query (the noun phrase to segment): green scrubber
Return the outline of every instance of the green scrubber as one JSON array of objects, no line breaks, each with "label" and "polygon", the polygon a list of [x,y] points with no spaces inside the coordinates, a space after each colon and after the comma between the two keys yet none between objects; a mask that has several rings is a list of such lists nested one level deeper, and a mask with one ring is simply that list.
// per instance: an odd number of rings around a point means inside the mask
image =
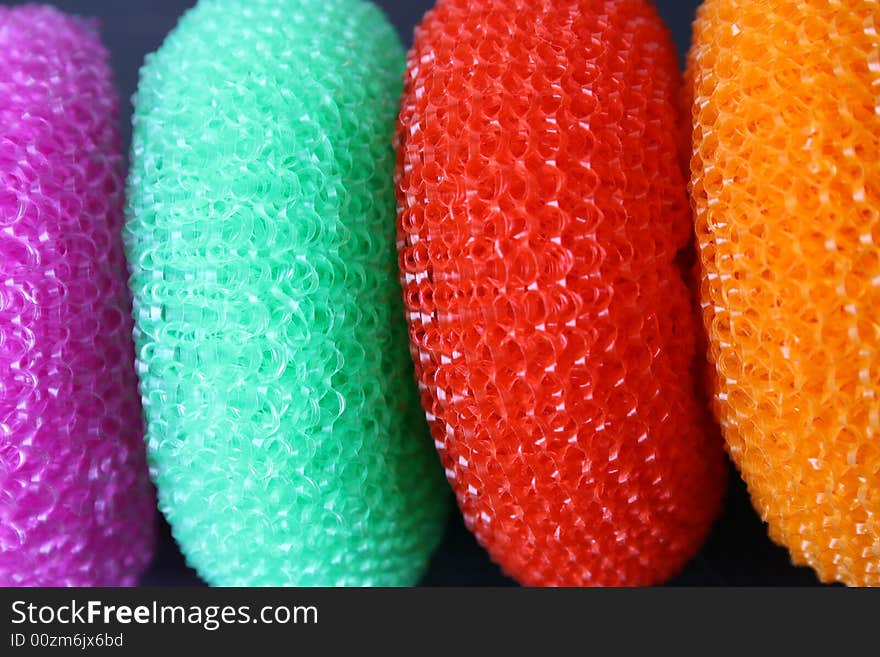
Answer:
[{"label": "green scrubber", "polygon": [[364,0],[201,0],[143,66],[136,104],[126,239],[135,304],[136,340],[151,469],[163,510],[189,563],[212,585],[408,585],[416,583],[441,535],[448,505],[447,486],[427,433],[411,368],[396,265],[393,130],[405,61],[400,42],[380,11]]}]

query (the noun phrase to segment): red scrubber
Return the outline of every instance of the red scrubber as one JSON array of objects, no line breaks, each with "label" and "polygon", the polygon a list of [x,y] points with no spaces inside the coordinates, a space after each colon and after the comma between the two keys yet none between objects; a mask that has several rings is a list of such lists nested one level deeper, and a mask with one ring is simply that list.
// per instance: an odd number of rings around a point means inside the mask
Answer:
[{"label": "red scrubber", "polygon": [[690,222],[681,154],[686,135],[679,128],[679,71],[669,35],[649,3],[641,1],[441,0],[418,29],[409,64],[398,134],[398,181],[400,262],[412,347],[424,405],[435,440],[469,528],[509,574],[529,585],[634,585],[660,582],[672,576],[698,549],[719,506],[724,480],[723,450],[694,392],[695,312],[675,258],[690,238]]}]

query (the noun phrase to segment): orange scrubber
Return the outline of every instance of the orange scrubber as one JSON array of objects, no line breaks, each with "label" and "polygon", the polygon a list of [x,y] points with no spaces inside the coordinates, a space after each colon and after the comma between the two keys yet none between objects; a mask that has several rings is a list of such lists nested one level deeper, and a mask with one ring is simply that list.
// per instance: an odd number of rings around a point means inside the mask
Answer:
[{"label": "orange scrubber", "polygon": [[880,585],[880,323],[880,36],[879,2],[708,0],[699,11],[689,66],[694,119],[692,196],[703,271],[701,295],[714,369],[715,410],[721,422],[729,448],[774,539],[788,547],[796,564],[810,564],[824,581],[836,580],[853,585]]}]

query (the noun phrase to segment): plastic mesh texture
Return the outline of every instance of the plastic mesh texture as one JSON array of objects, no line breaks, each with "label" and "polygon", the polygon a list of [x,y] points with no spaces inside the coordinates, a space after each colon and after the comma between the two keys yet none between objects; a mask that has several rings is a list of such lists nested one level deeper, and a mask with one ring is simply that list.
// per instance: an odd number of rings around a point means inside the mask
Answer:
[{"label": "plastic mesh texture", "polygon": [[708,0],[700,10],[689,65],[693,96],[692,194],[702,266],[702,302],[714,375],[714,404],[731,453],[774,540],[788,547],[796,564],[813,566],[821,578],[856,585],[880,585],[880,354],[877,318],[880,307],[880,7],[876,1],[837,2]]},{"label": "plastic mesh texture", "polygon": [[165,514],[188,561],[209,583],[225,585],[410,585],[416,583],[443,531],[450,497],[419,406],[407,341],[396,265],[393,132],[404,65],[403,51],[393,30],[375,6],[360,0],[201,0],[145,65],[137,94],[127,236],[135,301],[136,339],[151,466]]},{"label": "plastic mesh texture", "polygon": [[693,391],[694,334],[698,316],[675,260],[688,242],[691,227],[683,165],[684,134],[679,128],[680,77],[670,37],[649,3],[638,1],[441,0],[420,26],[409,59],[398,136],[399,256],[413,357],[432,434],[468,526],[504,570],[527,585],[641,585],[664,581],[697,551],[718,508],[724,479],[723,449]]},{"label": "plastic mesh texture", "polygon": [[118,110],[108,60],[94,24],[65,16],[52,8],[29,6],[13,9],[0,7],[0,586],[134,585],[152,555],[156,507],[146,468],[131,333],[131,319],[121,235],[123,204],[122,158],[117,126]]}]

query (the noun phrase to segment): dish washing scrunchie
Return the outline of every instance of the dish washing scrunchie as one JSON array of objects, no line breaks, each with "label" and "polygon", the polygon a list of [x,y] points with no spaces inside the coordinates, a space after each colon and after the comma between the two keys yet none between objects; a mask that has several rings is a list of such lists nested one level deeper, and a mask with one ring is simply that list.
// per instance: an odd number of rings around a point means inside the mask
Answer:
[{"label": "dish washing scrunchie", "polygon": [[397,35],[374,5],[360,0],[202,0],[146,61],[137,95],[127,231],[141,388],[148,425],[149,459],[164,513],[187,560],[212,585],[411,585],[417,582],[442,534],[448,508],[448,490],[421,415],[409,357],[394,248],[393,133],[404,61]]},{"label": "dish washing scrunchie", "polygon": [[132,326],[121,232],[123,217],[123,164],[118,129],[118,104],[107,53],[100,41],[95,23],[64,15],[51,7],[0,8],[0,586],[114,586],[135,584],[151,558],[156,520],[155,502],[146,467],[131,334]]},{"label": "dish washing scrunchie", "polygon": [[732,456],[773,539],[789,549],[795,564],[812,566],[822,580],[858,585],[880,585],[880,202],[880,6],[876,1],[839,2],[792,0],[708,0],[699,10],[689,64],[693,106],[692,195],[702,267],[702,300],[714,381],[714,405]]},{"label": "dish washing scrunchie", "polygon": [[639,0],[440,0],[419,28],[410,58],[399,128],[398,180],[400,265],[414,360],[433,435],[467,524],[504,570],[526,585],[649,585],[670,579],[698,551],[719,508],[725,480],[722,444],[699,398],[692,375],[698,315],[676,260],[691,238],[679,108],[680,76],[671,38],[650,3]]}]

